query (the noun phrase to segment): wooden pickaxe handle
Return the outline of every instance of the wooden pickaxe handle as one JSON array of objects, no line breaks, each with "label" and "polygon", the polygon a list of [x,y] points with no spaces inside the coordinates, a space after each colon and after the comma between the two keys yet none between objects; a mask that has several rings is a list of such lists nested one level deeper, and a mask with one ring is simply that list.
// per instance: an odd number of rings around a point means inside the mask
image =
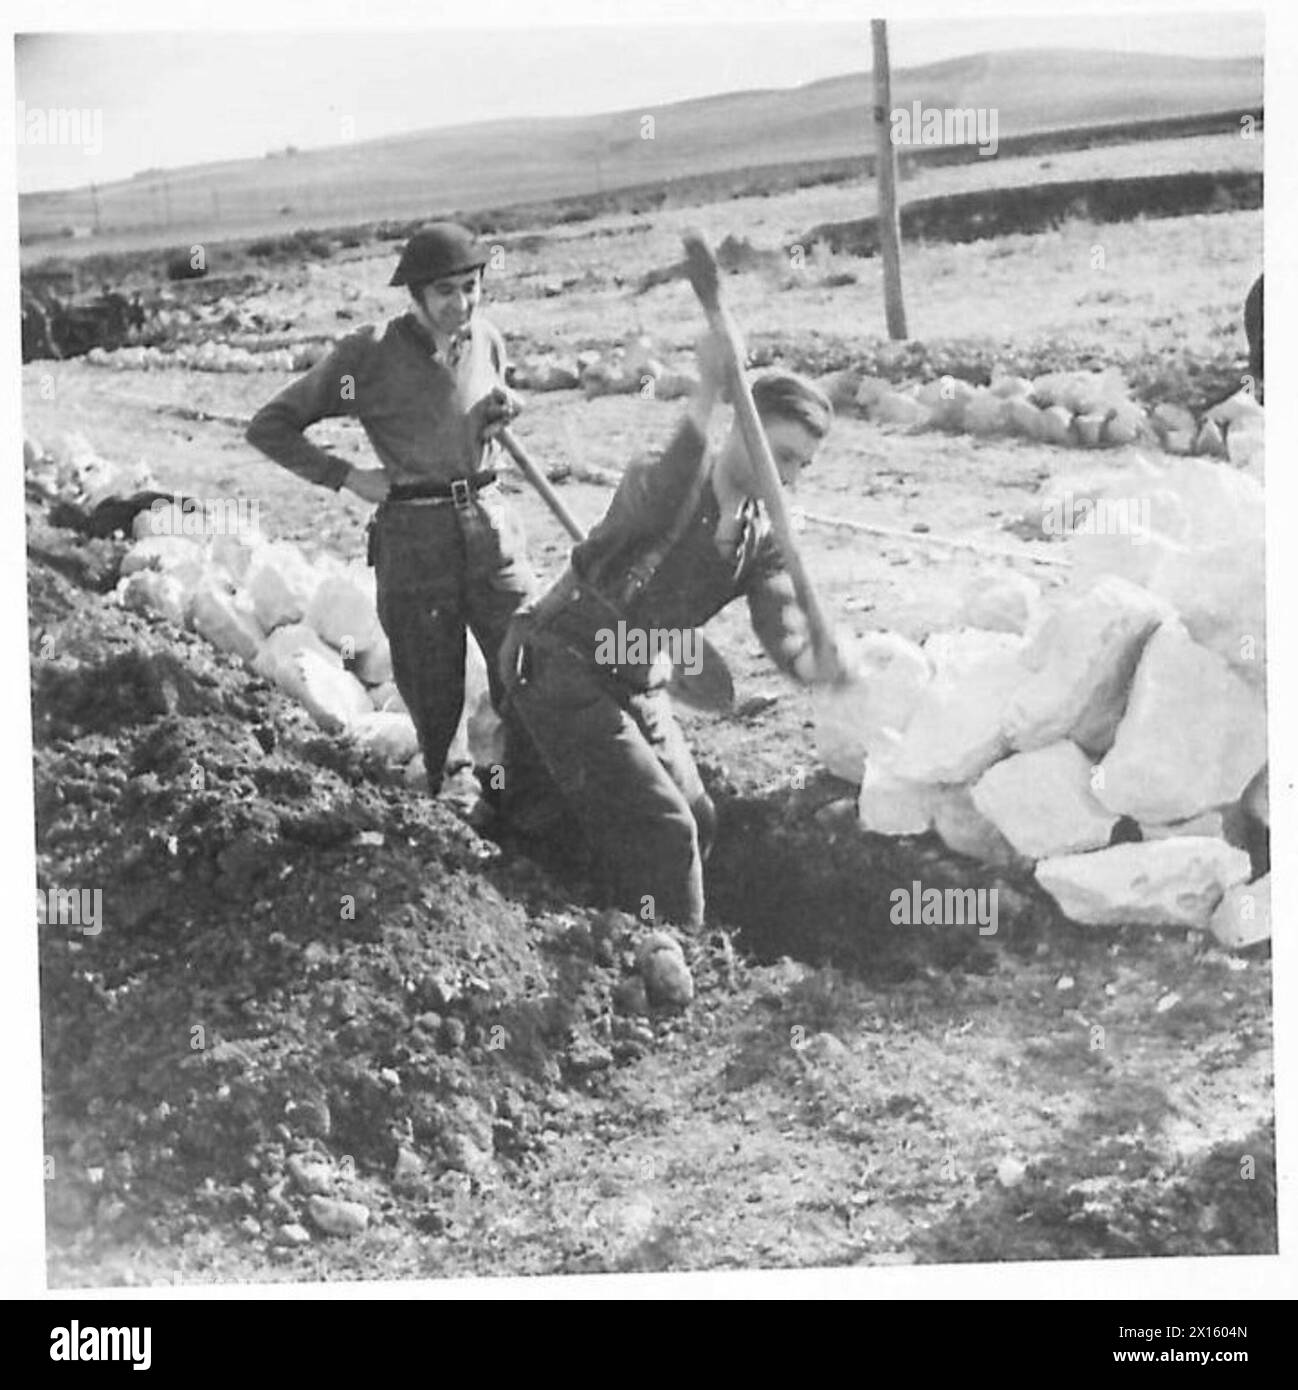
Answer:
[{"label": "wooden pickaxe handle", "polygon": [[547,478],[507,427],[500,430],[497,437],[529,482],[537,491],[574,541],[579,543],[585,539],[585,533]]},{"label": "wooden pickaxe handle", "polygon": [[688,232],[684,238],[687,275],[711,326],[726,347],[733,407],[774,532],[807,622],[811,642],[822,677],[838,673],[841,666],[834,635],[807,573],[798,548],[780,477],[744,371],[743,354],[738,329],[721,299],[719,265],[705,236],[700,232]]}]

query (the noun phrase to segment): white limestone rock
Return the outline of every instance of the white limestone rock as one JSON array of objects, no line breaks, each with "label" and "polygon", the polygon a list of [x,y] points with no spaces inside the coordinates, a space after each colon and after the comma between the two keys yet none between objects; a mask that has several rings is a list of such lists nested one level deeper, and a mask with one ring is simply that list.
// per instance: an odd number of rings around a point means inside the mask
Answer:
[{"label": "white limestone rock", "polygon": [[1149,587],[1174,607],[1193,639],[1226,661],[1240,678],[1261,692],[1265,682],[1266,651],[1265,560],[1263,537],[1260,529],[1254,538],[1232,537],[1210,546],[1163,546],[1149,579]]},{"label": "white limestone rock", "polygon": [[1040,749],[1011,756],[989,768],[971,790],[973,805],[1003,835],[1016,852],[1029,859],[1040,859],[1107,846],[1118,818],[1099,804],[1092,790],[1092,763],[1085,753],[1070,741],[1064,740]]},{"label": "white limestone rock", "polygon": [[254,664],[254,669],[259,675],[288,689],[292,688],[297,679],[294,662],[298,653],[311,652],[337,669],[342,669],[342,660],[338,653],[324,643],[313,629],[304,623],[293,623],[278,628],[268,636]]},{"label": "white limestone rock", "polygon": [[460,733],[467,744],[469,758],[475,767],[492,768],[503,765],[505,758],[505,735],[503,723],[493,707],[488,693],[484,691],[472,705],[467,706]]},{"label": "white limestone rock", "polygon": [[348,728],[362,717],[375,713],[365,688],[343,667],[341,657],[303,622],[279,628],[268,637],[254,668],[304,706],[318,724],[328,732],[338,732]]},{"label": "white limestone rock", "polygon": [[1175,403],[1165,402],[1155,406],[1150,419],[1154,429],[1169,452],[1181,454],[1188,453],[1192,449],[1196,431],[1196,422],[1192,413],[1185,407]]},{"label": "white limestone rock", "polygon": [[161,617],[179,627],[186,626],[193,605],[195,590],[175,574],[153,570],[139,570],[119,582],[116,591],[118,600],[124,608]]},{"label": "white limestone rock", "polygon": [[1202,458],[1172,459],[1159,468],[1138,457],[1129,468],[1062,479],[1041,500],[1043,529],[1063,515],[1073,517],[1068,546],[1078,588],[1104,575],[1117,575],[1141,585],[1174,608],[1197,641],[1222,655],[1245,680],[1261,689],[1265,662],[1264,492],[1258,479]]},{"label": "white limestone rock", "polygon": [[944,376],[920,386],[915,397],[916,401],[927,410],[929,426],[933,428],[956,430],[964,428],[964,410],[975,394],[975,388],[962,379]]},{"label": "white limestone rock", "polygon": [[1042,441],[1046,439],[1047,429],[1044,412],[1025,398],[1012,397],[1006,400],[1006,425],[1010,432],[1032,441]]},{"label": "white limestone rock", "polygon": [[1115,408],[1105,422],[1102,440],[1104,444],[1111,446],[1122,446],[1134,444],[1150,432],[1143,410],[1132,401]]},{"label": "white limestone rock", "polygon": [[1213,838],[1179,837],[1155,841],[1119,845],[1085,854],[1068,855],[1042,860],[1036,866],[1036,879],[1071,921],[1089,925],[1143,925],[1205,929],[1227,889],[1246,881],[1251,870],[1247,854]]},{"label": "white limestone rock", "polygon": [[1026,677],[1020,662],[1022,640],[1013,634],[969,631],[953,634],[934,634],[923,648],[934,667],[934,676],[921,692],[907,727],[893,749],[883,754],[892,775],[905,781],[932,783],[963,783],[975,777],[1008,751],[1001,725],[1006,702]]},{"label": "white limestone rock", "polygon": [[1163,824],[1180,821],[1239,800],[1267,757],[1266,710],[1261,697],[1234,674],[1220,657],[1194,642],[1180,622],[1164,623],[1148,642],[1132,683],[1128,704],[1112,747],[1101,766],[1102,778],[1095,792],[1106,808],[1144,823]]},{"label": "white limestone rock", "polygon": [[872,759],[867,759],[858,800],[858,817],[862,828],[871,832],[890,836],[917,835],[927,832],[932,826],[936,805],[941,795],[941,789],[930,784],[905,781],[894,776]]},{"label": "white limestone rock", "polygon": [[862,780],[865,757],[891,744],[906,728],[921,692],[932,676],[930,663],[918,646],[899,634],[877,632],[855,642],[845,657],[861,678],[843,687],[817,686],[812,691],[816,746],[820,762],[835,776],[857,785]]},{"label": "white limestone rock", "polygon": [[1086,448],[1099,448],[1103,442],[1103,434],[1107,418],[1107,412],[1100,410],[1075,415],[1073,423],[1080,443]]},{"label": "white limestone rock", "polygon": [[1012,375],[994,376],[989,389],[996,396],[1007,399],[1021,398],[1026,399],[1032,391],[1032,380],[1021,376]]},{"label": "white limestone rock", "polygon": [[1028,629],[1041,602],[1041,588],[1028,576],[1010,571],[988,579],[975,581],[966,593],[960,613],[960,622],[970,628],[1023,635]]},{"label": "white limestone rock", "polygon": [[964,426],[970,433],[980,436],[990,436],[1010,432],[1009,401],[981,388],[964,405]]},{"label": "white limestone rock", "polygon": [[358,720],[374,713],[365,689],[351,673],[313,651],[301,650],[281,668],[280,685],[301,703],[318,725],[327,732],[342,732]]},{"label": "white limestone rock", "polygon": [[1214,406],[1207,412],[1205,418],[1227,430],[1242,419],[1262,419],[1265,411],[1251,391],[1242,388],[1239,392]]},{"label": "white limestone rock", "polygon": [[192,628],[218,649],[239,657],[250,664],[256,660],[265,636],[246,595],[238,595],[215,579],[208,578],[201,582],[195,593],[190,615]]},{"label": "white limestone rock", "polygon": [[1022,664],[1031,673],[1010,696],[1005,707],[1004,730],[1012,747],[1027,752],[1069,737],[1087,751],[1098,754],[1109,748],[1125,704],[1127,687],[1146,641],[1168,610],[1148,592],[1120,578],[1104,578],[1085,592],[1061,596],[1023,651]]},{"label": "white limestone rock", "polygon": [[390,762],[407,763],[419,753],[418,740],[412,720],[408,714],[392,711],[375,712],[356,716],[349,728],[349,735],[367,751],[375,753]]},{"label": "white limestone rock", "polygon": [[1126,404],[1129,400],[1126,384],[1120,373],[1112,369],[1102,372],[1064,371],[1046,374],[1038,377],[1032,382],[1032,397],[1037,403],[1052,407],[1061,406],[1074,415],[1082,415]]},{"label": "white limestone rock", "polygon": [[313,1195],[308,1200],[308,1214],[313,1223],[324,1233],[339,1237],[352,1237],[364,1233],[369,1226],[370,1212],[363,1204],[321,1195]]},{"label": "white limestone rock", "polygon": [[1225,441],[1220,428],[1212,419],[1205,419],[1194,442],[1194,451],[1196,455],[1223,458],[1227,456]]},{"label": "white limestone rock", "polygon": [[245,584],[259,622],[267,632],[286,624],[301,622],[321,577],[295,547],[281,542],[267,545],[259,551],[248,571]]},{"label": "white limestone rock", "polygon": [[1040,418],[1041,437],[1045,442],[1065,446],[1076,442],[1071,413],[1067,408],[1061,405],[1053,405],[1042,410]]},{"label": "white limestone rock", "polygon": [[208,553],[210,565],[225,571],[235,582],[243,582],[258,551],[266,542],[258,535],[245,535],[237,533],[213,535],[209,545]]},{"label": "white limestone rock", "polygon": [[1269,796],[1269,769],[1265,766],[1252,781],[1246,790],[1242,802],[1243,809],[1250,817],[1268,827],[1270,826]]},{"label": "white limestone rock", "polygon": [[342,572],[326,575],[317,586],[306,609],[305,620],[330,646],[341,651],[345,658],[351,659],[374,648],[384,638],[377,615],[374,577],[371,570],[352,567]]},{"label": "white limestone rock", "polygon": [[354,673],[366,684],[378,686],[390,683],[393,679],[392,661],[389,643],[385,634],[380,634],[377,640],[363,651],[359,651],[353,664]]},{"label": "white limestone rock", "polygon": [[1269,939],[1271,932],[1270,874],[1252,883],[1236,885],[1227,890],[1212,916],[1209,926],[1211,933],[1220,944],[1229,949],[1241,949]]},{"label": "white limestone rock", "polygon": [[880,401],[893,393],[891,382],[884,378],[866,375],[860,378],[856,391],[855,406],[862,414],[871,415]]},{"label": "white limestone rock", "polygon": [[875,423],[914,429],[924,428],[929,423],[930,413],[915,398],[893,391],[879,399],[870,410],[870,417]]},{"label": "white limestone rock", "polygon": [[397,687],[394,682],[390,681],[381,685],[375,686],[369,691],[371,701],[376,711],[387,712],[409,713]]},{"label": "white limestone rock", "polygon": [[1259,414],[1238,419],[1228,427],[1225,443],[1227,455],[1231,464],[1240,469],[1261,469],[1264,460],[1265,444],[1263,417]]}]

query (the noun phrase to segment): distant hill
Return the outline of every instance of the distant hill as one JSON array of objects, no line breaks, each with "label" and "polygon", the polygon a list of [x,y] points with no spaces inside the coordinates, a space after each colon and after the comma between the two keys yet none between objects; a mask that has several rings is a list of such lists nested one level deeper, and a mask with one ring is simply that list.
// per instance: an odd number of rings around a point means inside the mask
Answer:
[{"label": "distant hill", "polygon": [[[220,238],[258,231],[475,210],[751,166],[837,158],[871,150],[872,80],[864,71],[788,89],[747,91],[587,117],[496,121],[435,130],[336,147],[145,173],[98,189],[100,225],[105,233],[167,229],[175,239]],[[1157,118],[1256,106],[1263,100],[1261,59],[1220,59],[1049,49],[976,54],[893,72],[895,106],[996,108],[999,138],[1071,126]],[[21,196],[20,229],[26,241],[65,227],[89,228],[95,220],[90,191],[83,189]]]}]

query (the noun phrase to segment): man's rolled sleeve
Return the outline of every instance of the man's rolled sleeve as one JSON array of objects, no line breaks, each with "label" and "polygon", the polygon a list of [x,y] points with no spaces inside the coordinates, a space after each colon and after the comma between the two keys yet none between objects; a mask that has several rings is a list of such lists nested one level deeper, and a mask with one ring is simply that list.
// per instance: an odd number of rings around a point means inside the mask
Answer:
[{"label": "man's rolled sleeve", "polygon": [[257,412],[246,431],[246,441],[303,480],[336,490],[345,482],[352,466],[346,460],[312,443],[305,435],[305,430],[321,419],[357,415],[356,385],[366,339],[357,334],[341,342],[326,358],[297,379]]},{"label": "man's rolled sleeve", "polygon": [[810,636],[805,616],[798,602],[792,579],[785,567],[774,536],[768,532],[760,542],[744,592],[748,603],[752,627],[767,653],[782,672],[804,682],[809,678],[805,660],[810,650]]}]

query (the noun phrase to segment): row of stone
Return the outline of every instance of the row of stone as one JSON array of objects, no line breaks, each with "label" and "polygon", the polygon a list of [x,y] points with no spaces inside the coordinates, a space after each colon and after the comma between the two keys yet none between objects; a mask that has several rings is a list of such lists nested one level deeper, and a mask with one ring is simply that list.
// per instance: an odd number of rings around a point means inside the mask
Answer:
[{"label": "row of stone", "polygon": [[584,351],[567,358],[549,356],[526,357],[515,363],[512,370],[513,383],[521,390],[540,392],[581,389],[587,399],[609,395],[636,394],[648,399],[672,400],[689,395],[698,386],[699,376],[693,371],[672,369],[667,366],[649,338],[640,336],[606,352]]},{"label": "row of stone", "polygon": [[[1184,406],[1164,402],[1148,412],[1130,397],[1126,384],[1116,372],[1049,373],[1032,379],[1005,374],[984,388],[952,376],[900,388],[888,380],[849,369],[831,375],[823,383],[838,410],[849,411],[878,424],[910,431],[940,430],[989,437],[1013,437],[1065,447],[1096,449],[1157,442],[1170,453],[1227,459],[1238,467],[1250,467],[1261,454],[1261,408],[1247,389],[1212,408],[1199,420]],[[514,366],[514,382],[520,389],[540,392],[581,389],[587,398],[630,393],[666,401],[690,394],[699,382],[695,372],[668,369],[648,338],[641,336],[605,353],[583,352],[568,360],[549,356],[524,359]]]},{"label": "row of stone", "polygon": [[183,370],[222,373],[246,373],[302,371],[313,365],[320,355],[318,347],[308,345],[292,349],[284,347],[259,352],[217,341],[207,341],[200,344],[180,344],[166,348],[155,346],[131,346],[110,350],[100,347],[92,348],[84,358],[90,365],[122,371]]},{"label": "row of stone", "polygon": [[875,423],[911,431],[941,430],[987,437],[1004,436],[1074,448],[1105,448],[1156,442],[1172,454],[1227,458],[1238,467],[1248,467],[1261,449],[1261,408],[1249,392],[1243,391],[1214,407],[1200,421],[1184,406],[1165,402],[1148,412],[1130,397],[1124,380],[1115,372],[1045,374],[1033,380],[1013,375],[1000,376],[983,388],[950,376],[900,390],[885,379],[848,371],[833,375],[826,384],[837,409],[850,409]]}]

